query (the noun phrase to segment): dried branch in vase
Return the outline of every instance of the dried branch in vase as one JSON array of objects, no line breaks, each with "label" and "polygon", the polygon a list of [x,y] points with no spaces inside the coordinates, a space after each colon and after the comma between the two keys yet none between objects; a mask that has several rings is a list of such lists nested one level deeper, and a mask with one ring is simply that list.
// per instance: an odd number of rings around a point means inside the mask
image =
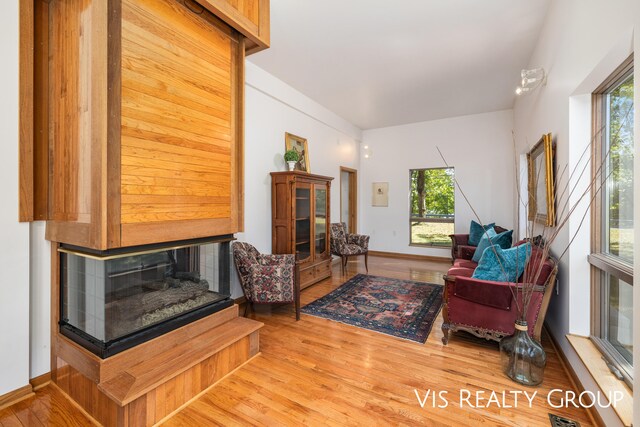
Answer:
[{"label": "dried branch in vase", "polygon": [[[610,147],[601,157],[598,164],[592,164],[591,155],[595,142],[599,141],[605,129],[601,128],[592,137],[584,149],[575,165],[570,168],[568,164],[564,165],[559,177],[554,169],[553,196],[548,202],[559,208],[556,217],[556,225],[552,227],[529,220],[524,235],[524,240],[530,245],[523,248],[527,252],[522,276],[509,286],[518,314],[517,320],[525,321],[534,292],[547,284],[537,284],[543,273],[545,260],[550,259],[556,264],[564,257],[581,229],[593,203],[612,173],[607,168],[610,152]],[[480,225],[485,229],[484,233],[492,245],[486,249],[492,251],[502,272],[505,282],[509,282],[504,262],[493,243],[485,225],[456,177],[454,177],[454,183]],[[570,233],[568,242],[556,259],[552,256],[551,247],[560,233],[569,223],[571,218],[578,215],[579,220],[577,227]],[[512,131],[515,174],[517,179],[515,183],[518,202],[518,212],[521,207],[526,213],[530,199],[535,202],[535,197],[525,200],[522,196],[519,183],[520,177],[515,135]],[[615,137],[627,121],[633,119],[630,113],[634,109],[632,104],[617,129],[612,133]],[[439,147],[436,147],[446,167],[451,167]],[[592,177],[587,181],[583,177],[587,171],[592,171]],[[519,257],[515,256],[516,271],[520,271],[518,267]],[[518,223],[515,230],[516,236],[520,235]],[[535,179],[540,180],[540,168]]]}]

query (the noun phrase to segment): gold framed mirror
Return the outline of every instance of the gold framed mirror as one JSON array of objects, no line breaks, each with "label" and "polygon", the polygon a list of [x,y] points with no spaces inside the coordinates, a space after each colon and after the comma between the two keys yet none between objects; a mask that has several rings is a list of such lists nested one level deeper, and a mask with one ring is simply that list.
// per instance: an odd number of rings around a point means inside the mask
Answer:
[{"label": "gold framed mirror", "polygon": [[528,173],[528,219],[548,226],[555,226],[555,221],[554,168],[554,148],[552,142],[552,134],[549,133],[542,136],[527,155]]}]

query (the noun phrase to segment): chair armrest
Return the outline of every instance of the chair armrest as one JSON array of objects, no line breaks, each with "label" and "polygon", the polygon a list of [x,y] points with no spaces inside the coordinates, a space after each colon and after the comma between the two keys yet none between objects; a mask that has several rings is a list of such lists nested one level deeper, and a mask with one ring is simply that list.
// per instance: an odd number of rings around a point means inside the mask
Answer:
[{"label": "chair armrest", "polygon": [[516,284],[507,282],[488,281],[466,277],[457,277],[456,281],[452,283],[451,289],[449,291],[451,295],[479,304],[507,311],[511,310],[515,291]]},{"label": "chair armrest", "polygon": [[451,252],[452,264],[458,256],[458,245],[468,245],[468,240],[469,234],[450,234],[449,236],[452,242],[451,247]]},{"label": "chair armrest", "polygon": [[452,281],[447,282],[447,292],[451,295],[476,303],[497,308],[504,310],[510,310],[513,300],[516,295],[517,289],[520,289],[519,294],[519,300],[522,295],[521,289],[525,286],[534,286],[533,293],[545,294],[545,286],[518,283],[480,280],[470,277],[458,276]]},{"label": "chair armrest", "polygon": [[463,283],[461,282],[470,283],[481,287],[486,286],[502,288],[516,287],[516,286],[520,287],[523,285],[520,283],[509,282],[499,281],[493,281],[478,279],[470,277],[462,276],[456,276],[456,283]]},{"label": "chair armrest", "polygon": [[478,247],[467,245],[458,245],[457,248],[456,258],[464,259],[468,260],[472,260],[473,256],[474,255],[477,248]]},{"label": "chair armrest", "polygon": [[468,245],[468,242],[469,234],[452,234],[448,236],[452,239],[452,243],[454,246],[461,245]]},{"label": "chair armrest", "polygon": [[347,234],[347,242],[350,244],[355,244],[365,249],[368,249],[368,245],[370,237],[369,235],[351,234]]}]

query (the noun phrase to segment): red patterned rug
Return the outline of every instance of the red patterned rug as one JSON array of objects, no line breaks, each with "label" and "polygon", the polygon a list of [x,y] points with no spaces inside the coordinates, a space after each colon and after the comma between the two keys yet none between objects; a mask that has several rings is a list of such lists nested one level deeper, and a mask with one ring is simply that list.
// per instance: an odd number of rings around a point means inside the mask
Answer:
[{"label": "red patterned rug", "polygon": [[304,313],[333,320],[390,335],[422,343],[426,341],[435,320],[442,306],[443,286],[434,284],[358,274],[332,292],[302,308]]}]

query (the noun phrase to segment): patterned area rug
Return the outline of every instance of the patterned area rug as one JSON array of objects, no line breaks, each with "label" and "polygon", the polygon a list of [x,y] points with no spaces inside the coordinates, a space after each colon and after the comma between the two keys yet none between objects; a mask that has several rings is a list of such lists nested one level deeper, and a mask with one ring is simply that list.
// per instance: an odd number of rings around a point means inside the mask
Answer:
[{"label": "patterned area rug", "polygon": [[358,274],[332,292],[302,308],[304,313],[333,320],[409,340],[424,343],[442,306],[443,287],[439,285],[360,274]]}]

